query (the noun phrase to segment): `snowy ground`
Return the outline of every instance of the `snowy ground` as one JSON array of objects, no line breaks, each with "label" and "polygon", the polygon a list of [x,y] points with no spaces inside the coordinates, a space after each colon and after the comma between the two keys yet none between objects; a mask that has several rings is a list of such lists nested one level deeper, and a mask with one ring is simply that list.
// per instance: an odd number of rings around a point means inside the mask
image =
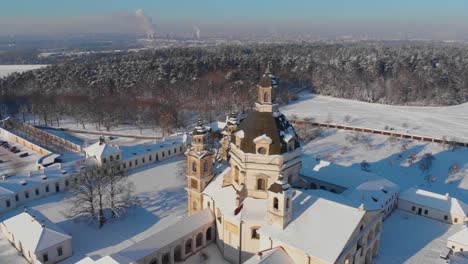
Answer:
[{"label": "snowy ground", "polygon": [[18,72],[20,73],[25,71],[37,69],[48,66],[49,65],[0,65],[0,78],[10,75],[11,73]]},{"label": "snowy ground", "polygon": [[462,225],[451,225],[403,211],[399,210],[395,210],[390,217],[384,221],[381,237],[379,256],[375,259],[375,263],[380,264],[412,263],[437,264],[446,262],[439,257],[441,250],[446,247],[447,239],[450,236],[461,230]]},{"label": "snowy ground", "polygon": [[[281,111],[286,115],[296,114],[299,117],[309,117],[313,118],[318,122],[332,121],[330,122],[377,129],[383,129],[387,126],[394,129],[395,131],[408,133],[425,136],[439,137],[446,136],[450,139],[454,137],[468,141],[468,103],[454,106],[444,107],[425,107],[395,106],[362,102],[325,96],[303,93],[299,100],[281,108]],[[345,116],[350,116],[349,122],[344,122]]]},{"label": "snowy ground", "polygon": [[[209,246],[201,250],[201,251],[186,259],[184,263],[189,264],[228,264],[229,262],[224,259],[221,254],[219,250],[215,244],[210,244]],[[205,255],[206,259],[202,256]]]},{"label": "snowy ground", "polygon": [[[415,141],[408,143],[407,150],[402,150],[404,140],[397,139],[396,141],[389,140],[387,136],[358,133],[363,137],[362,141],[366,141],[370,144],[358,143],[350,143],[347,139],[356,132],[329,129],[330,130],[323,130],[323,137],[313,141],[304,146],[303,165],[307,168],[308,160],[317,157],[328,160],[346,166],[350,166],[356,169],[361,169],[361,161],[366,160],[370,165],[370,171],[386,178],[398,184],[402,190],[412,187],[420,188],[435,192],[442,194],[449,193],[468,204],[468,148],[458,148],[453,151],[444,149],[442,145],[434,143],[427,143]],[[419,160],[426,153],[432,153],[434,159],[432,163],[432,168],[426,173],[422,173],[419,166]],[[461,170],[453,181],[448,181],[449,167],[452,163],[457,163]],[[411,166],[408,162],[408,158],[412,153],[416,154],[416,160]]]},{"label": "snowy ground", "polygon": [[[73,236],[74,256],[60,263],[73,263],[85,257],[98,255],[103,256],[117,252],[137,241],[144,239],[178,221],[186,216],[186,206],[185,177],[177,175],[179,166],[185,161],[181,155],[168,160],[135,170],[130,176],[129,180],[135,184],[135,192],[141,204],[130,211],[128,215],[123,219],[107,223],[102,229],[98,229],[97,224],[90,224],[82,222],[77,223],[64,217],[62,213],[69,205],[64,201],[66,194],[58,194],[27,204],[28,207],[37,210],[57,224],[66,232]],[[2,220],[20,212],[23,208],[19,208],[2,216]],[[5,239],[0,236],[0,248]],[[3,257],[0,262],[3,263]]]}]

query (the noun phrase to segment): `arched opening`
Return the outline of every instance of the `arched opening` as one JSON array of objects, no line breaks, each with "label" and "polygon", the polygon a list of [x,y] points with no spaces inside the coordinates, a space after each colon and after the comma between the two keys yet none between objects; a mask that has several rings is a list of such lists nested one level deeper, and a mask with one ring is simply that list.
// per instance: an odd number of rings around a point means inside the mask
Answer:
[{"label": "arched opening", "polygon": [[150,262],[150,264],[158,264],[158,262],[157,258],[153,258]]},{"label": "arched opening", "polygon": [[196,248],[198,248],[202,246],[203,240],[203,235],[202,233],[198,233],[198,235],[196,237]]},{"label": "arched opening", "polygon": [[185,243],[185,253],[186,255],[192,253],[192,240],[190,237]]},{"label": "arched opening", "polygon": [[211,241],[212,239],[212,227],[209,227],[206,232],[206,241]]},{"label": "arched opening", "polygon": [[257,190],[265,190],[265,186],[264,179],[260,178],[258,178],[257,181]]},{"label": "arched opening", "polygon": [[192,171],[194,172],[198,171],[197,170],[196,166],[197,167],[196,161],[193,161],[192,164]]},{"label": "arched opening", "polygon": [[207,172],[208,170],[208,161],[205,161],[203,167],[204,172]]},{"label": "arched opening", "polygon": [[265,147],[260,147],[257,149],[257,153],[259,154],[263,154],[263,155],[267,154],[267,151]]},{"label": "arched opening", "polygon": [[317,185],[314,183],[310,183],[310,189],[317,189]]},{"label": "arched opening", "polygon": [[279,206],[279,201],[277,197],[274,197],[273,202],[273,208],[277,210],[278,210]]},{"label": "arched opening", "polygon": [[350,256],[346,256],[344,263],[345,264],[350,264],[351,263],[350,260],[351,257]]},{"label": "arched opening", "polygon": [[174,250],[174,260],[177,262],[179,262],[183,260],[182,257],[182,249],[181,245],[177,245]]},{"label": "arched opening", "polygon": [[373,251],[373,255],[375,258],[378,254],[379,240],[377,240],[374,244]]},{"label": "arched opening", "polygon": [[368,249],[368,250],[365,257],[365,264],[371,264],[371,260],[372,258],[371,253],[371,249]]},{"label": "arched opening", "polygon": [[263,96],[263,100],[265,103],[269,102],[269,96],[268,92],[265,92]]},{"label": "arched opening", "polygon": [[168,253],[164,253],[163,257],[162,258],[162,264],[169,264],[170,262],[170,254]]}]

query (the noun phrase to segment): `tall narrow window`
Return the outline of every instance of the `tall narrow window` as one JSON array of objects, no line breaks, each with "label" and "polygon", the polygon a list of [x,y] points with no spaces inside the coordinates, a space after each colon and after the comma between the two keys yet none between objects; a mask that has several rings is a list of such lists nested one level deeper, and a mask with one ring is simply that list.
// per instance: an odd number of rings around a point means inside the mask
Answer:
[{"label": "tall narrow window", "polygon": [[273,201],[273,205],[274,209],[277,209],[278,211],[279,205],[279,201],[277,197],[274,197]]},{"label": "tall narrow window", "polygon": [[258,179],[257,180],[257,190],[265,190],[265,188],[264,179],[260,178]]},{"label": "tall narrow window", "polygon": [[62,247],[58,247],[57,250],[57,252],[58,256],[62,256],[63,254],[63,248]]},{"label": "tall narrow window", "polygon": [[269,100],[269,96],[267,92],[264,93],[264,98],[263,98],[265,103],[267,103]]},{"label": "tall narrow window", "polygon": [[286,200],[286,209],[289,209],[290,205],[290,200],[288,197]]},{"label": "tall narrow window", "polygon": [[235,165],[234,180],[237,184],[238,182],[239,184],[239,168],[236,166]]},{"label": "tall narrow window", "polygon": [[204,172],[207,172],[208,170],[208,161],[205,161],[204,164]]},{"label": "tall narrow window", "polygon": [[197,170],[196,166],[197,167],[196,161],[193,161],[192,164],[192,172],[196,172]]}]

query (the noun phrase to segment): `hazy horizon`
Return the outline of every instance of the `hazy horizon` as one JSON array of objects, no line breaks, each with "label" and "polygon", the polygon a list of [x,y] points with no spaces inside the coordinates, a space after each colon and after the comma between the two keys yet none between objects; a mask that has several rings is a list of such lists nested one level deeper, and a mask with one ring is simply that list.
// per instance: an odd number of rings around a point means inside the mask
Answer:
[{"label": "hazy horizon", "polygon": [[335,0],[327,1],[254,1],[250,2],[245,0],[230,2],[209,0],[200,2],[182,0],[168,1],[128,1],[114,0],[65,2],[56,0],[44,0],[42,1],[14,1],[3,3],[0,12],[0,35],[17,35],[40,34],[49,35],[69,33],[73,34],[88,33],[142,33],[152,31],[157,36],[163,36],[167,34],[190,34],[200,32],[201,36],[222,35],[272,35],[276,34],[301,35],[345,35],[379,37],[406,37],[436,39],[468,39],[468,2],[459,0],[444,2],[433,0],[415,0],[411,1],[397,0],[387,2],[366,0],[356,1]]}]

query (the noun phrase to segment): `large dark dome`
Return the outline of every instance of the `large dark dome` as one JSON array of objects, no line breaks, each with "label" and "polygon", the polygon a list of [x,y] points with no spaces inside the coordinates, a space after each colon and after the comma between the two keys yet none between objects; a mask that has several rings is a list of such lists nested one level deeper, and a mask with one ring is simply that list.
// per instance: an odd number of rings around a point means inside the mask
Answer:
[{"label": "large dark dome", "polygon": [[253,140],[258,137],[264,135],[268,136],[272,141],[269,154],[274,155],[285,153],[288,151],[287,145],[284,137],[293,136],[295,148],[299,147],[299,143],[297,135],[293,127],[282,113],[278,111],[276,112],[264,112],[252,111],[246,118],[242,120],[237,130],[238,131],[243,131],[244,135],[243,140],[242,138],[240,149],[246,153],[256,153],[255,144]]}]

